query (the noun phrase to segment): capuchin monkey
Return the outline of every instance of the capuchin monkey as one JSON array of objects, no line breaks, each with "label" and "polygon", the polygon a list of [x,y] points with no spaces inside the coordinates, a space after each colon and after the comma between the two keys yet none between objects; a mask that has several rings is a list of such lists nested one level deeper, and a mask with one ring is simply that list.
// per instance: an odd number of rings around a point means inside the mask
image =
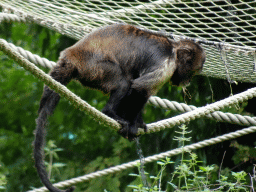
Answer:
[{"label": "capuchin monkey", "polygon": [[[108,102],[102,111],[103,113],[119,122],[122,126],[119,132],[123,137],[133,140],[136,136],[139,127],[147,130],[142,118],[142,110],[149,97],[155,94],[169,79],[173,85],[184,85],[188,84],[193,76],[201,71],[206,58],[203,48],[198,44],[190,40],[173,41],[162,35],[143,30],[131,25],[123,24],[114,24],[96,30],[79,41],[74,45],[62,51],[56,66],[50,72],[51,77],[65,86],[73,79],[80,81],[84,86],[99,90],[110,95]],[[42,181],[47,188],[52,192],[64,192],[54,187],[49,180],[44,166],[43,153],[45,130],[48,116],[52,114],[61,97],[55,92],[45,85],[38,112],[37,127],[35,132],[34,151],[35,166]],[[65,192],[71,192],[75,189],[72,187]]]}]

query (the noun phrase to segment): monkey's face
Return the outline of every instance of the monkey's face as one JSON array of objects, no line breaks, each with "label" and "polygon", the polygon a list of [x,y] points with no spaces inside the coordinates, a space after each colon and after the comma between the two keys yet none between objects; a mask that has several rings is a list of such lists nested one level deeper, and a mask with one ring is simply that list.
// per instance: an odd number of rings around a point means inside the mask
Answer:
[{"label": "monkey's face", "polygon": [[203,49],[199,44],[189,40],[182,40],[184,41],[180,41],[179,46],[175,49],[176,57],[176,69],[172,77],[171,78],[172,85],[183,86],[185,86],[189,84],[192,79],[193,76],[200,73],[202,70],[206,57],[205,53]]}]

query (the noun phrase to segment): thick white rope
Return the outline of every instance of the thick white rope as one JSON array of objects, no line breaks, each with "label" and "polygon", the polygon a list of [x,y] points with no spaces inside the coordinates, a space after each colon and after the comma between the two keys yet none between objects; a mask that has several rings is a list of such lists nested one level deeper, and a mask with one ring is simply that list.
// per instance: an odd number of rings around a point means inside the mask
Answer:
[{"label": "thick white rope", "polygon": [[[256,88],[251,88],[246,91],[224,99],[208,105],[203,107],[201,107],[193,111],[188,112],[184,114],[178,115],[178,116],[163,120],[153,123],[147,125],[148,129],[148,133],[157,132],[155,131],[160,131],[166,128],[171,128],[175,126],[176,125],[180,125],[186,122],[202,117],[219,110],[222,108],[230,106],[234,104],[237,104],[252,98],[256,96]],[[145,134],[143,130],[138,130],[139,134]]]},{"label": "thick white rope", "polygon": [[11,47],[10,48],[17,52],[21,55],[27,59],[31,62],[35,64],[39,65],[43,67],[52,68],[56,65],[56,63],[45,58],[41,58],[41,57],[35,54],[30,53],[32,52],[27,51],[20,47],[18,47],[11,43],[9,43],[3,39],[1,39],[5,44],[9,44],[7,45]]},{"label": "thick white rope", "polygon": [[[256,117],[244,116],[238,114],[226,113],[219,111],[217,111],[206,115],[207,118],[221,122],[226,122],[234,124],[242,125],[247,126],[251,126],[256,125]],[[149,99],[148,103],[158,107],[175,111],[187,112],[198,109],[196,107],[192,105],[188,105],[183,103],[179,103],[175,101],[170,101],[166,99],[162,99],[158,97],[154,96],[153,96]]]},{"label": "thick white rope", "polygon": [[[244,128],[244,129],[220,136],[210,139],[205,140],[194,144],[187,145],[183,147],[175,149],[155,155],[151,156],[145,158],[145,162],[147,163],[155,161],[162,159],[166,157],[169,157],[180,154],[184,151],[189,151],[202,148],[208,146],[222,142],[227,140],[234,139],[241,136],[255,132],[256,132],[256,127],[254,126],[255,127]],[[126,169],[137,166],[140,161],[141,160],[136,160],[134,161],[113,167],[109,168],[82,176],[71,179],[54,184],[55,187],[61,188],[70,186],[79,183],[90,180],[95,178],[114,173],[119,172]],[[43,187],[41,188],[40,188],[28,191],[29,192],[43,192],[48,190],[44,187]]]}]

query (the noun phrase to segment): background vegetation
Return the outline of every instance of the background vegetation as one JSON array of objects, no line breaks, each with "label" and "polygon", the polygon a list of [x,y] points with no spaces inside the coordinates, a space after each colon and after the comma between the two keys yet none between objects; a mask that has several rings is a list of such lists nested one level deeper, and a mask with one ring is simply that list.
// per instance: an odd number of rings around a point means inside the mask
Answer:
[{"label": "background vegetation", "polygon": [[[26,191],[34,187],[42,186],[35,170],[32,155],[33,132],[40,98],[44,84],[0,52],[0,181],[3,191]],[[102,126],[82,112],[77,110],[65,100],[61,99],[60,103],[49,121],[47,141],[52,140],[57,147],[64,150],[58,152],[59,159],[54,159],[54,163],[61,162],[52,171],[52,179],[57,182],[96,171],[133,160],[138,158],[135,142],[130,142],[120,136],[113,130]],[[33,24],[0,23],[0,37],[14,44],[50,60],[56,61],[60,51],[75,43],[75,41],[52,31]],[[252,172],[256,157],[255,150],[255,134],[250,134],[233,141],[229,141],[195,151],[202,165],[216,165],[216,174],[218,169],[223,159],[222,169],[223,174],[230,174],[230,170]],[[184,94],[181,88],[171,86],[167,84],[158,93],[159,97],[198,106],[202,106],[229,96],[231,92],[230,85],[224,80],[210,78],[198,76],[193,81],[188,89],[190,96]],[[134,168],[99,178],[77,185],[77,191],[101,191],[105,189],[109,191],[130,191],[127,185],[136,183],[135,178],[128,175],[130,173],[138,173],[138,169]],[[205,119],[199,119],[188,123],[188,128],[193,131],[188,136],[192,137],[190,143],[196,142],[242,128],[241,126],[215,122]],[[178,142],[173,140],[177,127],[160,132],[142,136],[140,140],[144,155],[147,156],[166,151],[178,147]],[[85,88],[75,81],[67,85],[71,90],[96,108],[101,110],[109,97],[97,91]],[[147,105],[145,109],[144,118],[147,123],[174,116],[178,113]],[[241,114],[256,115],[255,98],[248,102],[223,110]],[[173,166],[167,166],[163,176],[162,184],[164,190],[173,173]],[[238,83],[240,84],[231,86],[233,95],[255,85]],[[149,163],[145,168],[150,175],[156,175],[161,167],[155,163]],[[171,159],[175,164],[179,163],[180,157],[172,157]],[[49,146],[55,146],[51,142]]]}]

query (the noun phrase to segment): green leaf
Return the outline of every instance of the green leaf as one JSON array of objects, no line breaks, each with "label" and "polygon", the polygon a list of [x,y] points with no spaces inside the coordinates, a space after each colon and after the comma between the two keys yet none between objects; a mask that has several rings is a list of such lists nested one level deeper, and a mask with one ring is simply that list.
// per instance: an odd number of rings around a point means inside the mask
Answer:
[{"label": "green leaf", "polygon": [[130,173],[129,176],[140,177],[140,175],[132,173]]}]

